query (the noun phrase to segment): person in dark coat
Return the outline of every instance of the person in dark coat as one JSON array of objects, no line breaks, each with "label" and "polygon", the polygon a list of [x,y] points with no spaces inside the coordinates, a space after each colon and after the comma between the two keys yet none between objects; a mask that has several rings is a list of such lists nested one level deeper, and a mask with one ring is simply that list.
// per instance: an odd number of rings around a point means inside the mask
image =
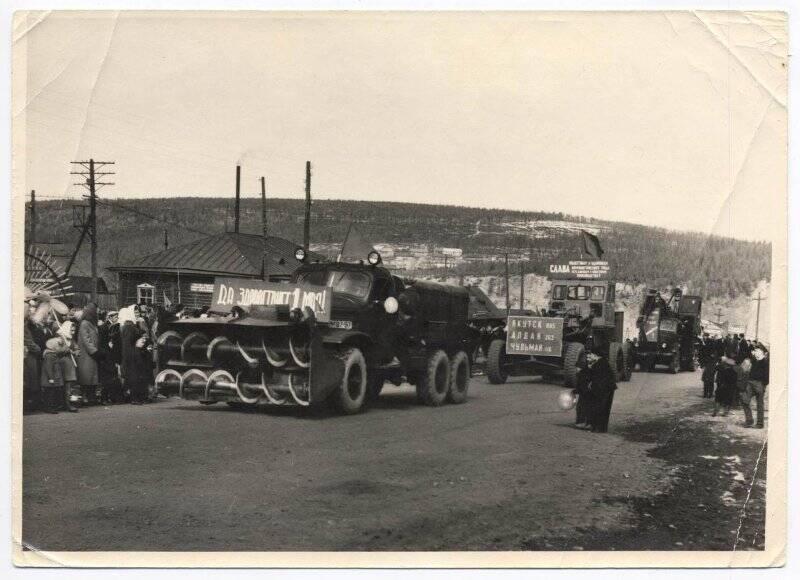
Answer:
[{"label": "person in dark coat", "polygon": [[578,429],[589,429],[591,425],[588,412],[590,395],[588,387],[589,379],[588,367],[584,367],[579,369],[577,376],[577,384],[573,392],[578,395],[576,407],[576,417],[575,424]]},{"label": "person in dark coat", "polygon": [[702,374],[703,392],[703,398],[713,398],[714,394],[714,385],[716,370],[716,365],[718,358],[716,355],[717,347],[714,341],[710,338],[708,334],[705,334],[701,342],[699,353],[699,357],[700,365],[703,370]]},{"label": "person in dark coat", "polygon": [[147,399],[148,384],[150,379],[150,353],[146,350],[147,338],[146,334],[137,323],[134,305],[120,310],[119,314],[121,359],[121,374],[125,388],[130,391],[131,404],[142,405]]},{"label": "person in dark coat", "polygon": [[23,406],[24,410],[31,410],[38,406],[41,400],[42,396],[40,381],[40,373],[39,369],[42,355],[42,349],[35,339],[35,325],[31,317],[31,311],[26,304],[24,326],[24,334],[23,351],[24,355],[23,378],[23,391],[24,395]]},{"label": "person in dark coat", "polygon": [[[746,392],[742,399],[742,404],[745,415],[745,426],[749,427],[764,428],[764,398],[766,389],[769,383],[769,352],[761,345],[757,344],[753,349],[749,359],[751,368],[748,378],[748,382]],[[751,402],[754,397],[756,400],[756,410],[757,414],[755,426],[753,424],[753,418],[751,406]]]},{"label": "person in dark coat", "polygon": [[592,432],[607,433],[614,393],[617,387],[614,373],[609,365],[607,358],[596,353],[588,353],[587,362],[589,374],[589,382],[588,389],[590,393],[588,413]]},{"label": "person in dark coat", "polygon": [[727,416],[734,404],[737,391],[737,373],[735,367],[735,360],[724,355],[720,360],[716,367],[716,380],[715,403],[713,414],[711,415],[716,416],[722,408],[722,416]]},{"label": "person in dark coat", "polygon": [[86,404],[97,404],[97,390],[99,382],[97,361],[102,355],[98,347],[99,341],[97,322],[97,306],[93,303],[89,303],[84,310],[78,329],[77,345],[80,350],[76,358],[77,366],[77,379],[80,386],[82,397]]},{"label": "person in dark coat", "polygon": [[123,402],[122,385],[120,379],[117,365],[112,354],[113,344],[111,340],[111,325],[108,323],[106,314],[102,312],[98,314],[98,350],[100,353],[98,360],[98,378],[101,390],[101,401],[105,404],[117,404]]}]

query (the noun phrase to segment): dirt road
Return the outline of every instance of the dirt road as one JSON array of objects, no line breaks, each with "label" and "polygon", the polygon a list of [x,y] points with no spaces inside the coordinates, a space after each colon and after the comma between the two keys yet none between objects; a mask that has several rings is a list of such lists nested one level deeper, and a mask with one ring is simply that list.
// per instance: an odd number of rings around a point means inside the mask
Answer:
[{"label": "dirt road", "polygon": [[473,379],[468,404],[435,408],[417,406],[411,387],[388,387],[375,407],[357,417],[311,416],[294,410],[233,411],[222,405],[208,407],[175,399],[144,406],[95,407],[71,414],[25,416],[24,423],[24,462],[23,537],[28,546],[50,550],[416,550],[689,549],[763,549],[766,432],[741,428],[741,411],[728,418],[710,418],[708,403],[700,397],[699,373],[678,375],[637,373],[617,391],[608,435],[593,434],[573,428],[574,415],[557,410],[555,385],[516,379],[504,386],[490,386],[481,376]]}]

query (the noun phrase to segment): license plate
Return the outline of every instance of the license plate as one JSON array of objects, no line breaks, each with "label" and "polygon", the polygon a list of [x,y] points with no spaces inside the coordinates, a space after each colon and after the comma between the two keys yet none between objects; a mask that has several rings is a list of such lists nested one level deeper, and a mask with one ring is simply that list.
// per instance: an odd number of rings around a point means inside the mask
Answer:
[{"label": "license plate", "polygon": [[334,328],[347,329],[352,329],[352,321],[348,320],[330,320],[330,326]]}]

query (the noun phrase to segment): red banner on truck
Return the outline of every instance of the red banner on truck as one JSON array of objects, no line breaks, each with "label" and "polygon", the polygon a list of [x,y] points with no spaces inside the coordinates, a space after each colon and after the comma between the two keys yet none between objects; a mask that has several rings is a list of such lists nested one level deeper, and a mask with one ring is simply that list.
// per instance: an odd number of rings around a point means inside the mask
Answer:
[{"label": "red banner on truck", "polygon": [[211,310],[217,312],[228,312],[236,305],[246,310],[252,306],[287,306],[291,309],[309,307],[313,310],[318,321],[323,322],[330,322],[332,302],[332,289],[325,286],[287,284],[266,282],[262,281],[237,278],[215,278]]},{"label": "red banner on truck", "polygon": [[506,331],[507,335],[506,342],[506,353],[510,355],[526,355],[560,357],[562,353],[563,343],[563,333],[564,319],[555,317],[509,316]]}]

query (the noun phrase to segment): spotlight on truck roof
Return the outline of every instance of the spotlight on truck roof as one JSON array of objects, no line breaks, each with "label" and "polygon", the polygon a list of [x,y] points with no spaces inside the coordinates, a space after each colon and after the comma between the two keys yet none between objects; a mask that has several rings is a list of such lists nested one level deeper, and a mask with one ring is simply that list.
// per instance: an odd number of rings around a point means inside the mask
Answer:
[{"label": "spotlight on truck roof", "polygon": [[381,262],[381,258],[380,254],[376,251],[371,251],[368,255],[368,261],[370,265],[376,265],[380,263]]},{"label": "spotlight on truck roof", "polygon": [[299,247],[295,250],[295,254],[294,255],[297,260],[301,262],[304,262],[306,258],[306,252],[304,248]]}]

